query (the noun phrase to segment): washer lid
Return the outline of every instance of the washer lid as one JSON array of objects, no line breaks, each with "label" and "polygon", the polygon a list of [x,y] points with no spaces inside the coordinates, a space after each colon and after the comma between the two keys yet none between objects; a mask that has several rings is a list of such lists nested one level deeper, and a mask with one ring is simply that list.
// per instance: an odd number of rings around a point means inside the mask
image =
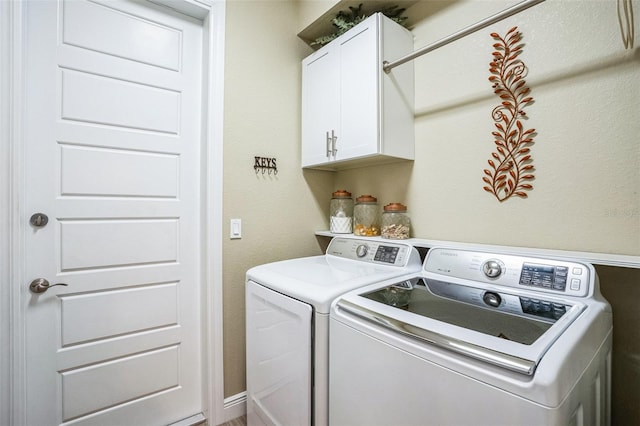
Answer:
[{"label": "washer lid", "polygon": [[[537,365],[550,347],[588,306],[580,302],[552,299],[543,301],[556,306],[557,313],[526,312],[525,301],[531,302],[531,297],[489,291],[485,288],[470,287],[417,277],[400,282],[370,286],[350,292],[337,300],[335,309],[363,318],[397,333],[408,336],[451,351],[526,375],[533,375]],[[487,293],[493,297],[484,298]]]}]

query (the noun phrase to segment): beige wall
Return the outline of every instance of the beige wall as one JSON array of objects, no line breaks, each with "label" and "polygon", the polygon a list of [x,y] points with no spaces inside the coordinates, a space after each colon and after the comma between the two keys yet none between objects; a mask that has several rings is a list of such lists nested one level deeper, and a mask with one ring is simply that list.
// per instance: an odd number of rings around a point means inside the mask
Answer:
[{"label": "beige wall", "polygon": [[[408,204],[416,237],[496,244],[640,255],[640,66],[639,50],[625,51],[620,40],[614,1],[550,0],[525,12],[416,60],[416,161],[333,173],[300,170],[300,60],[311,51],[295,34],[335,1],[230,0],[227,4],[225,85],[224,216],[226,230],[230,217],[243,219],[243,239],[224,242],[224,333],[225,397],[245,391],[244,360],[244,274],[248,268],[265,262],[320,253],[320,245],[312,233],[327,227],[326,212],[332,190],[344,187],[356,194],[371,193],[378,196],[382,205],[396,200]],[[482,172],[493,148],[491,111],[497,102],[488,82],[488,65],[493,42],[488,33],[495,31],[503,34],[516,24],[523,33],[526,44],[522,58],[530,69],[527,79],[536,103],[527,108],[529,126],[538,130],[532,151],[536,178],[528,199],[511,199],[501,204],[482,190]],[[632,330],[640,330],[640,315],[629,300],[638,300],[639,271],[599,267],[604,293],[614,307],[616,326],[614,342],[614,394],[618,421],[640,417],[640,409],[623,396],[639,394],[640,348]],[[517,1],[450,1],[422,0],[407,12],[416,24],[414,30],[416,49],[511,5]],[[253,156],[277,157],[279,172],[276,178],[253,174]],[[634,0],[634,10],[640,11],[640,1]]]},{"label": "beige wall", "polygon": [[[636,255],[640,255],[640,59],[638,49],[626,51],[622,45],[614,1],[596,1],[550,0],[508,19],[414,60],[416,80],[416,158],[413,163],[341,172],[336,175],[336,184],[356,194],[369,193],[377,195],[381,204],[398,201],[408,204],[414,226],[414,236],[422,238]],[[501,203],[483,190],[483,173],[494,147],[491,132],[495,129],[491,111],[499,103],[488,81],[493,40],[489,34],[495,32],[503,35],[514,25],[524,34],[524,52],[520,57],[530,69],[526,79],[535,102],[525,109],[529,118],[524,125],[537,131],[532,151],[536,178],[527,200],[514,197]],[[408,10],[407,15],[422,17],[413,30],[417,49],[518,2],[497,0],[444,2],[431,0],[421,2]],[[634,1],[635,11],[640,10],[640,2]]]},{"label": "beige wall", "polygon": [[[223,247],[224,311],[224,349],[225,397],[245,391],[244,294],[245,272],[252,266],[282,259],[321,253],[313,232],[326,226],[324,196],[331,193],[331,174],[326,172],[303,172],[300,163],[300,59],[309,52],[308,47],[296,37],[297,7],[292,1],[232,0],[227,3],[226,26],[224,132],[224,228],[226,233]],[[277,158],[278,176],[255,174],[253,168],[255,156]],[[243,238],[238,240],[228,240],[230,218],[241,218]]]},{"label": "beige wall", "polygon": [[337,4],[339,0],[298,0],[298,17],[296,31],[298,33],[314,22],[327,11]]}]

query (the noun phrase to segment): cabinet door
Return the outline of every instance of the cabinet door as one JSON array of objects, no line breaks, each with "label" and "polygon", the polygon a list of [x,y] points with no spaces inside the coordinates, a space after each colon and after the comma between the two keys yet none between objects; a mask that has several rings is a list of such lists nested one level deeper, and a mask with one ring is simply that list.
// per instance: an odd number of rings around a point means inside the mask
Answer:
[{"label": "cabinet door", "polygon": [[379,152],[379,76],[381,72],[381,60],[378,55],[379,49],[377,22],[374,18],[359,26],[351,36],[342,40],[339,47],[340,61],[340,77],[341,125],[336,144],[337,151],[335,160],[343,160],[371,155]]},{"label": "cabinet door", "polygon": [[331,46],[327,46],[304,60],[302,65],[302,166],[304,167],[326,163],[333,159],[327,139],[327,134],[339,134],[340,95],[339,78],[339,56],[337,50]]}]

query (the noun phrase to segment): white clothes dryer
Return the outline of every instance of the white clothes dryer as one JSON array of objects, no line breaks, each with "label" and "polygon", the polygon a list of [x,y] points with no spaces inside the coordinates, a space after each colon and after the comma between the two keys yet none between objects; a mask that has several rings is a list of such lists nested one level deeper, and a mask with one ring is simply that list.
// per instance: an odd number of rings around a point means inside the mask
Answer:
[{"label": "white clothes dryer", "polygon": [[451,248],[432,248],[427,254],[422,272],[408,279],[388,280],[346,293],[333,303],[330,324],[330,422],[332,426],[419,425],[455,426],[466,425],[517,426],[608,425],[610,421],[612,314],[610,306],[600,293],[597,276],[592,265],[575,261],[527,257],[515,251],[492,253]]},{"label": "white clothes dryer", "polygon": [[349,291],[375,282],[418,272],[422,266],[418,251],[407,243],[392,241],[386,242],[346,237],[332,238],[325,255],[294,259],[271,263],[251,268],[246,275],[246,333],[247,417],[249,426],[265,425],[302,426],[306,425],[323,426],[328,425],[328,375],[329,313],[331,302],[337,297]]}]

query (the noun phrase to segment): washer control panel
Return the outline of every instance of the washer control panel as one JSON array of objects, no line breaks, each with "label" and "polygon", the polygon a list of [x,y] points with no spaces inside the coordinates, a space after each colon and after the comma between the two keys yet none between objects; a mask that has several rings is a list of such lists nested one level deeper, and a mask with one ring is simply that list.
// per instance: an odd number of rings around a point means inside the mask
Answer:
[{"label": "washer control panel", "polygon": [[594,286],[592,282],[595,278],[593,267],[587,264],[551,259],[471,251],[467,250],[440,248],[432,248],[428,253],[424,263],[424,271],[446,276],[492,284],[536,291],[582,297],[590,295]]},{"label": "washer control panel", "polygon": [[565,291],[568,277],[569,268],[566,266],[530,263],[524,263],[522,267],[519,284],[527,286],[550,288],[560,291]]},{"label": "washer control panel", "polygon": [[336,237],[338,238],[333,238],[327,249],[327,255],[369,263],[402,267],[412,265],[419,267],[421,264],[420,257],[416,249],[409,244],[392,242],[383,242],[370,240]]}]

